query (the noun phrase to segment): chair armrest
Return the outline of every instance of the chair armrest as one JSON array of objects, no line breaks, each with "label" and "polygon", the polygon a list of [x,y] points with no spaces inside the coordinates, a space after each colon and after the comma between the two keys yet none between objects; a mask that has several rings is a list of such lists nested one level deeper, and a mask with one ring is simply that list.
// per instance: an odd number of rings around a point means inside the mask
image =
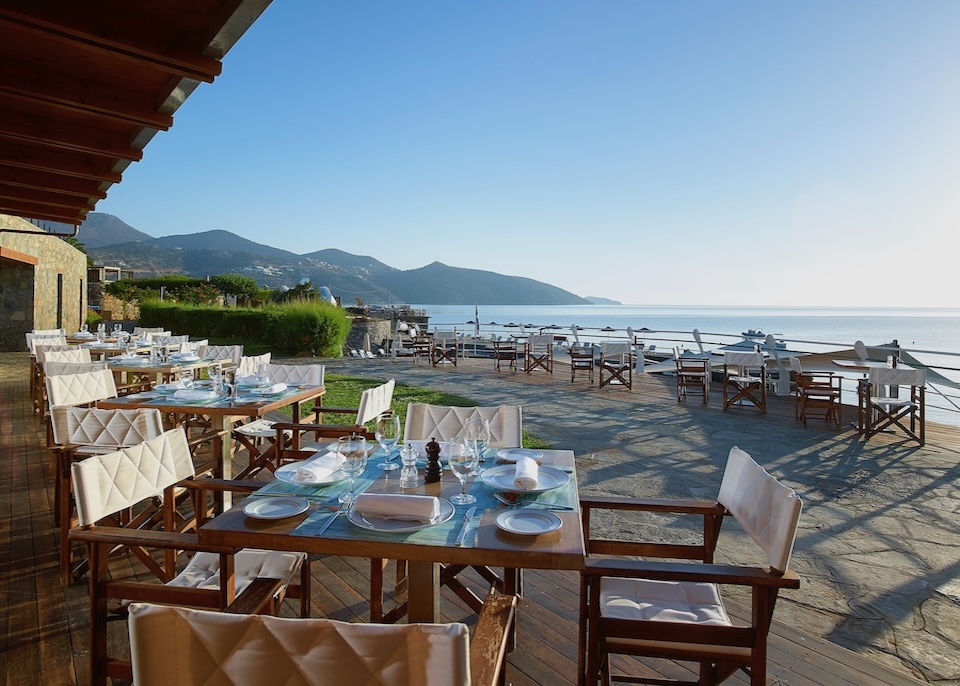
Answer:
[{"label": "chair armrest", "polygon": [[588,559],[581,574],[592,576],[623,577],[667,581],[675,581],[786,588],[799,588],[800,580],[796,572],[789,570],[782,574],[767,568],[752,567],[724,564],[697,564],[636,560]]},{"label": "chair armrest", "polygon": [[628,510],[654,512],[669,512],[681,514],[720,515],[727,514],[724,507],[715,501],[683,499],[626,498],[622,497],[593,496],[580,496],[581,509],[597,509]]},{"label": "chair armrest", "polygon": [[197,479],[186,479],[178,483],[177,486],[196,491],[234,492],[249,493],[255,492],[265,485],[265,483],[247,480],[229,480],[210,477],[204,477]]},{"label": "chair armrest", "polygon": [[502,672],[508,646],[511,638],[515,616],[517,597],[512,595],[503,595],[491,592],[484,601],[470,645],[470,660],[471,682],[480,686],[494,686],[501,683],[499,677]]},{"label": "chair armrest", "polygon": [[232,547],[201,545],[196,534],[192,534],[150,530],[136,530],[103,526],[95,526],[88,528],[77,528],[69,530],[69,540],[87,543],[106,543],[133,547],[137,546],[179,550],[200,551],[231,554],[236,552],[238,548]]},{"label": "chair armrest", "polygon": [[222,611],[233,614],[258,614],[271,605],[273,599],[283,586],[283,582],[279,579],[267,577],[257,577],[249,583],[247,587]]},{"label": "chair armrest", "polygon": [[356,407],[349,408],[325,406],[315,406],[314,412],[321,414],[329,413],[334,414],[351,414],[356,415],[359,409]]}]

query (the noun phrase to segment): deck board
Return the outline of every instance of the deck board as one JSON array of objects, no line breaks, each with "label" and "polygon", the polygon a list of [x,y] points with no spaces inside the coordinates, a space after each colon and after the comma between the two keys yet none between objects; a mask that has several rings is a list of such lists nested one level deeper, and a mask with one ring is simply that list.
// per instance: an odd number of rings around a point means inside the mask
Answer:
[{"label": "deck board", "polygon": [[[21,380],[0,380],[0,454],[6,456],[0,464],[0,587],[0,681],[6,683],[89,684],[87,657],[87,596],[83,580],[62,589],[58,579],[56,531],[52,517],[53,485],[42,429],[30,407],[26,367]],[[508,680],[516,686],[540,684],[561,685],[575,684],[579,579],[574,572],[527,570],[525,577],[526,594],[520,603],[518,649],[508,657]],[[770,683],[781,685],[906,685],[919,683],[867,658],[776,622],[770,638]],[[366,621],[368,608],[366,597],[369,572],[368,560],[325,556],[312,558],[312,614],[350,621]],[[688,666],[668,662],[650,663],[619,657],[615,663],[653,675],[694,675]],[[473,622],[469,612],[455,596],[445,590],[441,603],[442,620]],[[113,559],[110,570],[116,575],[140,575],[145,571],[127,554]],[[791,404],[779,403],[767,419],[793,421]],[[125,644],[125,623],[111,622],[111,642],[120,648]],[[482,593],[485,584],[477,575],[466,574],[469,586]],[[295,617],[297,601],[287,601],[281,614]],[[741,685],[748,681],[739,674],[726,683]],[[660,393],[673,393],[665,385]]]}]

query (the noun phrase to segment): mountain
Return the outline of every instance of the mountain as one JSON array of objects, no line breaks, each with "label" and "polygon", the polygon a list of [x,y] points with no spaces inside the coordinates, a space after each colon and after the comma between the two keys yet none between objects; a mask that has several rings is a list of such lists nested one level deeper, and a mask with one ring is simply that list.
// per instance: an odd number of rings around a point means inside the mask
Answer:
[{"label": "mountain", "polygon": [[[253,277],[262,287],[292,286],[307,278],[318,286],[328,286],[347,306],[359,300],[369,304],[401,301],[442,304],[510,304],[525,305],[589,304],[587,300],[559,288],[527,278],[502,275],[487,271],[456,268],[437,262],[418,269],[401,271],[369,256],[354,255],[337,249],[326,249],[302,255],[255,242],[224,230],[152,238],[109,214],[91,213],[81,229],[79,238],[97,264],[132,269],[137,277],[183,274],[200,277],[229,273]],[[111,235],[119,239],[115,242],[105,243]]]},{"label": "mountain", "polygon": [[586,296],[585,300],[589,301],[591,304],[600,305],[621,305],[623,304],[619,301],[597,296]]}]

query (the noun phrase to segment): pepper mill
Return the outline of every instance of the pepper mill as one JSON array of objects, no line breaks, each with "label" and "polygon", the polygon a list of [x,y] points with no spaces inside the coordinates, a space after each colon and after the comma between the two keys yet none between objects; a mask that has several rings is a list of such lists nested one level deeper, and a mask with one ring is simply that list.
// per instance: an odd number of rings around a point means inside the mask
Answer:
[{"label": "pepper mill", "polygon": [[434,437],[425,445],[428,461],[425,473],[425,484],[441,482],[441,468],[439,458],[440,458],[441,446]]}]

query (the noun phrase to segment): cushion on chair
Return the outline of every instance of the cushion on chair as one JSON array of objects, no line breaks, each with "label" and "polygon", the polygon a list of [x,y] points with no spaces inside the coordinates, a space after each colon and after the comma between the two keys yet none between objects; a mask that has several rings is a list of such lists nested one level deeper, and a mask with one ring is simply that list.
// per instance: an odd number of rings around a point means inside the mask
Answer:
[{"label": "cushion on chair", "polygon": [[233,432],[242,434],[246,436],[261,438],[272,438],[276,436],[276,431],[272,428],[275,422],[264,419],[259,419],[248,423],[239,425],[233,428]]},{"label": "cushion on chair", "polygon": [[426,624],[396,625],[355,624],[325,619],[290,619],[256,615],[241,615],[137,603],[130,606],[130,636],[135,682],[138,686],[221,684],[336,684],[340,686],[466,686],[470,683],[468,627],[459,623],[443,625]]},{"label": "cushion on chair", "polygon": [[780,483],[752,460],[751,456],[735,446],[730,451],[719,494],[718,501],[731,512],[743,528],[760,547],[768,554],[770,567],[782,572],[787,569],[793,546],[801,510],[801,502],[795,491]]},{"label": "cushion on chair", "polygon": [[[235,593],[239,595],[253,580],[259,577],[279,579],[285,587],[306,557],[304,553],[280,552],[255,549],[243,549],[234,556],[235,586]],[[208,552],[198,552],[189,561],[182,571],[166,585],[216,590],[220,588],[220,555]]]},{"label": "cushion on chair", "polygon": [[717,586],[713,584],[605,577],[601,581],[600,601],[601,615],[606,618],[679,622],[685,622],[710,625],[732,625],[723,606]]}]

